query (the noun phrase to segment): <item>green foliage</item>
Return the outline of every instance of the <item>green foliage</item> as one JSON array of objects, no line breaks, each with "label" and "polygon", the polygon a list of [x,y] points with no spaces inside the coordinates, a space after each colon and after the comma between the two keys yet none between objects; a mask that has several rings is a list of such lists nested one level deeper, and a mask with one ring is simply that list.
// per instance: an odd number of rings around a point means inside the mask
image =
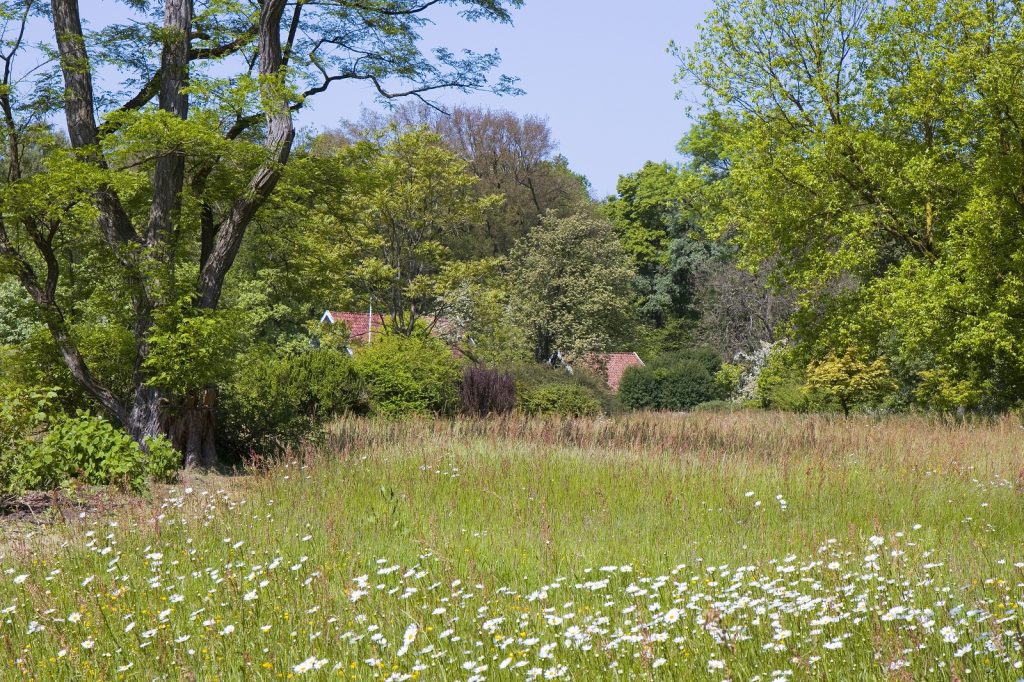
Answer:
[{"label": "green foliage", "polygon": [[158,482],[171,483],[176,480],[182,463],[181,453],[177,451],[166,437],[161,436],[156,438],[146,438],[142,449],[146,475],[151,479]]},{"label": "green foliage", "polygon": [[807,370],[807,387],[812,390],[817,390],[837,402],[844,413],[848,415],[851,408],[862,403],[875,402],[887,393],[896,389],[884,359],[879,357],[870,362],[862,359],[856,349],[850,348],[841,356],[832,353],[822,360],[811,364]]},{"label": "green foliage", "polygon": [[723,363],[719,369],[713,376],[716,385],[720,390],[722,395],[728,398],[736,396],[740,389],[741,379],[746,369],[742,365],[727,363]]},{"label": "green foliage", "polygon": [[136,492],[144,490],[149,478],[161,481],[172,481],[180,464],[180,454],[163,438],[148,440],[143,448],[125,432],[100,417],[79,410],[73,417],[60,412],[57,406],[57,391],[46,388],[6,392],[0,400],[0,494],[15,495],[27,490],[44,490],[58,488],[74,480],[93,485],[114,484]]},{"label": "green foliage", "polygon": [[809,411],[813,405],[812,394],[805,390],[806,378],[805,369],[799,363],[792,349],[782,349],[772,352],[758,374],[752,398],[758,406],[764,409],[776,409],[785,411],[804,412]]},{"label": "green foliage", "polygon": [[[448,268],[446,290],[440,301],[440,306],[444,311],[444,323],[435,327],[435,331],[447,342],[458,347],[474,362],[486,364],[499,364],[525,360],[530,355],[523,330],[508,322],[509,293],[501,278],[500,267],[502,262],[495,259],[486,259]],[[461,269],[465,276],[459,276]]]},{"label": "green foliage", "polygon": [[156,328],[149,337],[149,352],[142,365],[150,374],[147,384],[183,394],[187,394],[218,383],[230,376],[232,362],[247,337],[246,320],[241,311],[199,309],[192,306],[191,297],[185,297],[172,306],[161,308],[156,318]]},{"label": "green foliage", "polygon": [[288,446],[297,444],[303,437],[312,436],[320,426],[333,417],[361,409],[361,383],[351,359],[345,352],[328,348],[309,350],[296,355],[278,356],[269,348],[261,346],[249,351],[238,360],[236,375],[223,387],[220,418],[218,422],[218,442],[228,451],[236,455],[255,453],[269,456],[278,455]]},{"label": "green foliage", "polygon": [[690,409],[702,403],[722,398],[723,392],[707,365],[694,358],[703,355],[710,360],[706,354],[682,352],[643,367],[631,367],[625,373],[619,388],[619,399],[623,405],[631,409],[648,409],[677,411]]},{"label": "green foliage", "polygon": [[137,491],[144,490],[147,473],[146,458],[140,446],[126,433],[99,417],[81,411],[73,416],[59,416],[52,421],[48,432],[24,463],[19,472],[19,481],[23,487],[30,489],[53,489],[70,480],[79,480],[92,485],[115,484],[126,489]]},{"label": "green foliage", "polygon": [[352,288],[386,307],[393,328],[407,334],[411,333],[417,317],[439,311],[441,298],[456,284],[473,279],[465,269],[470,266],[454,258],[452,250],[470,225],[480,222],[486,213],[500,205],[502,199],[499,195],[478,197],[475,191],[477,180],[468,170],[467,163],[446,147],[439,136],[423,129],[414,129],[394,137],[358,143],[339,152],[339,162],[354,167],[361,176],[357,190],[346,195],[346,201],[356,220],[351,226],[339,222],[339,228],[346,230],[355,254],[350,280]]},{"label": "green foliage", "polygon": [[613,414],[621,410],[617,398],[608,388],[604,378],[591,368],[584,366],[575,366],[571,372],[564,367],[555,367],[546,363],[520,362],[507,364],[502,368],[508,371],[515,377],[517,398],[520,409],[523,409],[523,397],[533,391],[555,385],[576,387],[599,402],[602,413]]},{"label": "green foliage", "polygon": [[602,405],[592,393],[582,386],[563,383],[552,383],[527,390],[521,393],[518,400],[520,408],[529,415],[554,414],[577,417],[596,416],[603,412]]},{"label": "green foliage", "polygon": [[650,361],[646,365],[655,368],[671,368],[686,363],[693,363],[703,367],[710,375],[714,375],[722,368],[722,359],[714,349],[700,347],[688,348],[661,354]]},{"label": "green foliage", "polygon": [[661,329],[673,319],[693,318],[696,289],[695,275],[698,266],[711,258],[716,249],[713,243],[705,241],[695,228],[687,172],[669,164],[648,162],[637,172],[621,176],[617,185],[617,193],[603,205],[603,211],[612,223],[626,252],[630,257],[636,270],[636,290],[640,297],[639,310],[648,322]]},{"label": "green foliage", "polygon": [[1024,226],[1019,199],[1019,169],[1024,163],[1016,122],[1024,116],[1024,83],[1018,77],[1024,57],[1019,7],[1014,4],[963,0],[913,3],[716,0],[693,49],[675,51],[684,64],[680,76],[703,88],[706,112],[684,145],[705,185],[700,197],[709,231],[736,241],[744,264],[771,269],[774,280],[799,291],[801,306],[794,320],[802,356],[821,358],[856,346],[868,357],[884,357],[898,386],[891,401],[937,409],[1006,410],[1024,395]]},{"label": "green foliage", "polygon": [[621,380],[619,388],[619,401],[626,407],[632,410],[649,409],[661,409],[661,378],[650,368],[631,367],[626,370]]},{"label": "green foliage", "polygon": [[372,343],[357,349],[354,361],[355,368],[365,386],[371,411],[375,414],[390,417],[418,414],[451,414],[457,409],[459,401],[458,388],[461,372],[459,364],[448,347],[440,340],[425,334],[418,334],[408,337],[386,333]]},{"label": "green foliage", "polygon": [[0,347],[7,346],[14,346],[24,342],[38,325],[33,319],[31,309],[31,301],[25,291],[13,278],[3,275],[0,267]]},{"label": "green foliage", "polygon": [[579,214],[564,219],[549,214],[511,251],[507,276],[511,319],[527,335],[535,361],[548,361],[558,350],[570,362],[594,352],[607,351],[630,340],[634,312],[632,292],[633,269],[610,224],[603,219]]},{"label": "green foliage", "polygon": [[22,468],[29,459],[38,440],[43,437],[49,422],[49,416],[54,407],[57,394],[52,388],[33,388],[19,391],[20,387],[0,385],[0,451],[0,494],[19,493],[23,480]]}]

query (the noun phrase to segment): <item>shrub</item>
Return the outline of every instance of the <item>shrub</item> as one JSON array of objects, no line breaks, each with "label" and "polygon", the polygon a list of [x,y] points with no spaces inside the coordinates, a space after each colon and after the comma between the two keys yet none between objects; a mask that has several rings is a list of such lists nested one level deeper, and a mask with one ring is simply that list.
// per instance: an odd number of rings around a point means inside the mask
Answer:
[{"label": "shrub", "polygon": [[670,369],[655,370],[660,380],[660,394],[661,408],[669,410],[686,410],[708,401],[719,399],[722,395],[720,387],[716,384],[714,378],[705,365],[692,361],[686,361]]},{"label": "shrub", "polygon": [[686,363],[695,363],[705,369],[713,377],[721,368],[723,363],[718,353],[712,349],[697,347],[664,353],[656,357],[646,365],[656,368],[670,369]]},{"label": "shrub", "polygon": [[516,406],[516,397],[515,380],[511,373],[480,367],[466,367],[463,373],[460,394],[463,413],[475,416],[486,416],[490,414],[502,414],[510,412]]},{"label": "shrub", "polygon": [[587,367],[578,367],[571,373],[563,367],[554,367],[545,363],[518,363],[507,366],[507,370],[514,375],[519,407],[525,410],[522,397],[534,390],[554,384],[577,387],[599,403],[602,412],[610,414],[619,410],[619,405],[615,395],[608,389],[605,379]]},{"label": "shrub", "polygon": [[287,446],[296,444],[301,438],[312,433],[328,419],[346,412],[359,410],[361,405],[361,384],[351,359],[346,353],[333,349],[323,348],[285,357],[274,356],[266,347],[258,347],[245,355],[237,364],[238,370],[232,379],[223,389],[218,424],[218,440],[221,448],[236,455],[254,452],[265,455],[277,455]]},{"label": "shrub", "polygon": [[21,470],[25,462],[30,460],[32,451],[37,441],[44,435],[48,425],[49,415],[57,396],[56,390],[46,388],[31,388],[23,390],[16,386],[6,386],[0,396],[0,494],[16,494],[21,492],[23,484]]},{"label": "shrub", "polygon": [[855,348],[850,348],[841,356],[831,353],[822,360],[808,366],[806,390],[816,391],[836,401],[845,415],[849,415],[851,407],[859,404],[877,402],[888,393],[894,392],[897,387],[891,376],[884,358],[877,358],[871,362],[863,359]]},{"label": "shrub", "polygon": [[101,418],[80,410],[75,416],[60,416],[53,420],[49,431],[18,471],[22,486],[31,489],[53,489],[74,478],[95,485],[114,484],[136,491],[144,489],[146,470],[144,454],[139,446],[128,434]]},{"label": "shrub", "polygon": [[144,462],[146,475],[151,479],[159,482],[170,483],[175,481],[182,464],[182,454],[176,450],[168,439],[162,436],[154,439],[147,439],[144,454]]},{"label": "shrub", "polygon": [[711,351],[696,349],[689,351],[680,351],[661,356],[646,366],[630,368],[624,374],[619,391],[619,400],[629,409],[688,410],[702,403],[727,397],[727,392],[715,377],[722,367],[721,359]]},{"label": "shrub", "polygon": [[28,489],[43,490],[58,488],[75,479],[94,485],[114,484],[136,491],[145,490],[148,477],[170,482],[176,476],[181,457],[165,438],[149,440],[144,449],[124,431],[102,418],[82,410],[69,417],[56,407],[57,391],[49,388],[29,388],[0,394],[0,494],[17,495]]},{"label": "shrub", "polygon": [[629,367],[623,374],[619,388],[619,400],[626,407],[633,410],[661,408],[661,390],[660,386],[661,378],[650,365],[643,367]]},{"label": "shrub", "polygon": [[578,417],[599,415],[603,413],[602,405],[591,392],[581,386],[563,383],[545,385],[529,390],[520,396],[520,407],[528,414],[557,414]]},{"label": "shrub", "polygon": [[723,399],[735,397],[739,394],[745,367],[737,364],[723,363],[717,372],[714,373],[713,377]]},{"label": "shrub", "polygon": [[753,397],[756,404],[762,408],[798,412],[808,412],[812,407],[812,394],[804,389],[806,378],[803,367],[797,362],[790,348],[779,348],[769,355],[758,375]]},{"label": "shrub", "polygon": [[366,388],[370,409],[376,414],[392,417],[413,414],[452,414],[458,405],[459,365],[448,347],[438,339],[425,335],[406,337],[395,334],[385,334],[359,349],[355,357],[355,367]]}]

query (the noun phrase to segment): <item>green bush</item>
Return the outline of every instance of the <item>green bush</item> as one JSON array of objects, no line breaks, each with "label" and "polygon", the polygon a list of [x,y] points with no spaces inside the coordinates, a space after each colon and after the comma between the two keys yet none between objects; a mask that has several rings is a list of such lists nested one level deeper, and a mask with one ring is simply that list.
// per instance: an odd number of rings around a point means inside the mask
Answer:
[{"label": "green bush", "polygon": [[528,414],[534,415],[541,414],[556,414],[579,417],[588,416],[595,416],[603,413],[602,405],[591,392],[582,386],[565,383],[554,383],[527,390],[520,394],[519,403],[521,409]]},{"label": "green bush", "polygon": [[813,409],[815,401],[812,394],[804,389],[806,379],[805,368],[793,358],[789,349],[781,349],[771,353],[758,374],[753,399],[760,408],[797,412],[806,412]]},{"label": "green bush", "polygon": [[654,410],[662,408],[661,388],[662,377],[654,368],[649,365],[645,367],[631,367],[625,371],[620,382],[619,391],[619,400],[626,408],[634,410],[649,409]]},{"label": "green bush", "polygon": [[75,416],[60,415],[51,422],[49,431],[19,468],[19,482],[22,488],[38,490],[58,488],[68,481],[76,479],[89,484],[98,485],[115,484],[123,488],[138,491],[146,488],[147,458],[141,447],[125,432],[102,418],[80,410]]},{"label": "green bush", "polygon": [[657,358],[646,366],[629,368],[624,374],[619,391],[619,400],[629,409],[687,410],[703,403],[727,397],[727,391],[715,377],[722,367],[721,359],[714,352],[703,349],[694,349],[674,352]]},{"label": "green bush", "polygon": [[371,411],[376,414],[391,417],[413,414],[452,414],[459,405],[459,382],[462,374],[459,363],[452,355],[451,351],[442,341],[427,335],[402,336],[395,334],[384,334],[356,352],[354,365],[359,376],[364,383]]},{"label": "green bush", "polygon": [[0,494],[19,494],[23,488],[21,471],[26,461],[31,460],[31,455],[37,443],[45,434],[48,424],[49,416],[57,396],[56,390],[46,388],[33,388],[22,390],[13,385],[5,385],[0,393]]},{"label": "green bush", "polygon": [[713,377],[722,367],[722,360],[718,353],[712,349],[697,347],[664,353],[656,357],[646,365],[658,369],[671,369],[687,363],[694,363],[704,368]]},{"label": "green bush", "polygon": [[73,479],[96,485],[114,484],[136,491],[145,490],[147,479],[171,480],[176,474],[181,457],[164,438],[149,441],[145,450],[122,430],[100,417],[81,411],[72,416],[61,413],[56,407],[57,391],[45,387],[6,393],[0,401],[0,494],[16,495],[28,490],[57,489]]},{"label": "green bush", "polygon": [[516,384],[517,402],[520,409],[527,411],[524,402],[524,397],[535,390],[553,385],[574,386],[598,402],[603,413],[612,414],[620,410],[617,399],[607,386],[603,377],[585,367],[578,367],[571,373],[560,367],[553,367],[545,363],[513,363],[502,368],[514,376]]},{"label": "green bush", "polygon": [[674,411],[690,409],[702,403],[722,398],[722,391],[705,365],[692,361],[687,361],[668,369],[656,369],[655,372],[659,375],[661,387],[660,396],[661,408]]},{"label": "green bush", "polygon": [[245,354],[236,365],[238,369],[234,377],[223,387],[218,418],[218,444],[224,451],[237,456],[254,453],[271,456],[279,454],[286,447],[309,435],[330,418],[351,411],[359,411],[361,406],[361,383],[351,359],[346,353],[333,349],[323,348],[285,357],[277,357],[268,347],[258,347]]},{"label": "green bush", "polygon": [[144,456],[144,464],[147,477],[155,481],[167,483],[175,482],[182,464],[182,454],[176,450],[168,439],[162,436],[154,439],[147,439]]},{"label": "green bush", "polygon": [[718,371],[713,374],[714,379],[721,392],[723,399],[737,396],[741,388],[741,382],[745,369],[742,365],[726,363],[723,363]]}]

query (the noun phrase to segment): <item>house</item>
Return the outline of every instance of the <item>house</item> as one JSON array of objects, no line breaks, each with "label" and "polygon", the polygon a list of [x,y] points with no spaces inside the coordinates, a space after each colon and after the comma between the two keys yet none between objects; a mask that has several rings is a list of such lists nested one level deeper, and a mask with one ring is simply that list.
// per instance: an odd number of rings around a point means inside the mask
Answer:
[{"label": "house", "polygon": [[321,324],[335,324],[344,323],[350,331],[350,340],[361,343],[370,343],[374,334],[379,334],[383,329],[383,319],[381,315],[373,316],[372,309],[367,312],[355,312],[325,311],[320,320]]},{"label": "house", "polygon": [[[320,319],[321,324],[345,324],[350,331],[350,341],[358,343],[372,343],[374,336],[380,334],[384,328],[384,317],[379,314],[375,315],[371,310],[366,312],[325,311]],[[589,357],[583,363],[595,370],[606,373],[607,386],[614,392],[618,391],[624,372],[630,367],[637,366],[641,367],[645,364],[635,352],[600,353]],[[448,321],[444,318],[438,318],[436,325],[432,327],[431,333],[441,336],[438,329]],[[453,343],[452,348],[453,354],[459,357],[463,355],[462,350]],[[431,317],[423,317],[428,324],[435,320]],[[571,372],[571,366],[566,365],[566,369]],[[560,352],[557,356],[561,358]]]},{"label": "house", "polygon": [[[631,367],[642,367],[646,365],[636,352],[611,352],[609,353],[595,353],[581,359],[580,363],[591,370],[604,376],[608,387],[614,392],[618,392],[624,372]],[[573,373],[573,367],[563,357],[559,350],[549,359],[549,364],[562,367],[569,373]]]},{"label": "house", "polygon": [[606,380],[609,387],[613,392],[618,392],[622,378],[626,370],[631,367],[643,367],[645,364],[636,352],[617,352],[615,353],[607,353],[597,356],[599,363],[604,366],[607,373]]}]

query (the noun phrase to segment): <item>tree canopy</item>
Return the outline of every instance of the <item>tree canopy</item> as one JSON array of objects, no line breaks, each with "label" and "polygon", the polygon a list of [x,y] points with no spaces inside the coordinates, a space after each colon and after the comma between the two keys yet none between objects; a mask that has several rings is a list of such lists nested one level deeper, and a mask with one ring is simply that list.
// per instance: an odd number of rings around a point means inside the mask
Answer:
[{"label": "tree canopy", "polygon": [[[517,91],[513,80],[504,76],[488,81],[499,55],[423,47],[420,33],[440,4],[452,7],[464,21],[508,22],[521,0],[449,0],[443,3],[402,0],[308,3],[267,0],[255,5],[167,0],[157,7],[127,4],[124,22],[95,15],[86,32],[78,0],[55,0],[47,5],[26,0],[5,3],[0,103],[7,170],[1,193],[0,258],[30,296],[67,369],[80,387],[111,417],[138,438],[169,432],[190,463],[213,463],[212,425],[217,379],[208,371],[221,351],[206,346],[238,322],[218,313],[226,280],[253,219],[272,196],[291,157],[295,134],[293,115],[322,92],[345,81],[368,82],[382,99],[413,97],[425,100],[438,89]],[[129,346],[114,366],[131,378],[120,391],[83,344],[83,330],[100,319],[107,335],[126,336]],[[195,378],[188,386],[170,386],[154,353],[173,354],[178,374]],[[46,125],[47,116],[59,110],[65,115],[67,143]],[[32,51],[24,38],[47,25],[53,40]],[[57,58],[40,66],[36,57],[50,52]]]},{"label": "tree canopy", "polygon": [[744,265],[771,268],[775,279],[800,292],[800,307],[794,319],[796,337],[808,361],[855,345],[873,357],[886,357],[904,401],[927,405],[959,395],[964,407],[1005,408],[1017,401],[1024,386],[1022,233],[1024,202],[1018,173],[1024,159],[1020,70],[1024,54],[1018,3],[966,0],[887,3],[865,0],[834,3],[764,0],[717,0],[692,49],[674,48],[681,61],[680,77],[701,86],[705,97],[697,128],[685,147],[705,154],[697,169],[706,178],[705,215],[711,232],[734,240]]}]

